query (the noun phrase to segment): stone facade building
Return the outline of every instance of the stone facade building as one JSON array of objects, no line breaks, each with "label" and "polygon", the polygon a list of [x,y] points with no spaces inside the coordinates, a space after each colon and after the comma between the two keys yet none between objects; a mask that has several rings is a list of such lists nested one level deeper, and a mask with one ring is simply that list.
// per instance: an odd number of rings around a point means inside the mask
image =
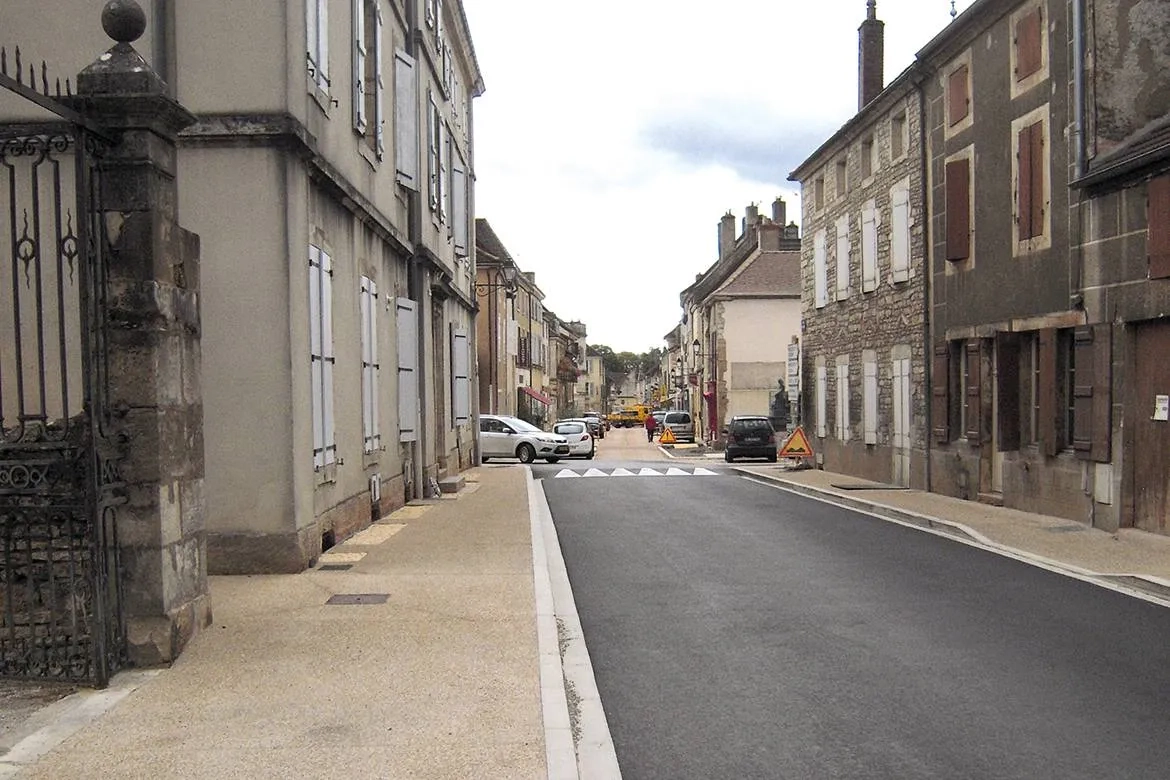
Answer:
[{"label": "stone facade building", "polygon": [[681,360],[677,366],[685,381],[678,398],[686,401],[696,425],[696,437],[711,441],[717,440],[731,415],[768,413],[771,397],[787,371],[787,346],[800,329],[800,234],[795,224],[786,224],[785,202],[778,198],[773,202],[771,218],[761,216],[756,205],[747,206],[740,234],[736,235],[734,215],[726,214],[719,223],[719,259],[679,295],[685,318],[680,343],[668,344],[668,352],[677,352]]},{"label": "stone facade building", "polygon": [[926,236],[920,96],[915,68],[908,69],[883,89],[880,54],[882,30],[872,1],[860,31],[862,72],[858,113],[795,170],[790,178],[801,183],[803,211],[802,274],[802,417],[820,466],[877,481],[926,488],[926,301],[928,277],[924,261]]}]

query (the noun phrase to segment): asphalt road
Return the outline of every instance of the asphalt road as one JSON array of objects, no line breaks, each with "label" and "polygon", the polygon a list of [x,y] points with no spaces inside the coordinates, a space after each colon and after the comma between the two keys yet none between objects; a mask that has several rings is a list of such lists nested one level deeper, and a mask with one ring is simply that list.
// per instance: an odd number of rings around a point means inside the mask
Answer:
[{"label": "asphalt road", "polygon": [[[1170,610],[950,540],[756,484],[710,462],[639,463],[606,460],[534,467],[549,500],[622,774],[626,780],[704,778],[1167,778],[1170,767]],[[722,476],[554,478],[559,474],[651,466],[660,473],[669,465],[715,471]]]}]

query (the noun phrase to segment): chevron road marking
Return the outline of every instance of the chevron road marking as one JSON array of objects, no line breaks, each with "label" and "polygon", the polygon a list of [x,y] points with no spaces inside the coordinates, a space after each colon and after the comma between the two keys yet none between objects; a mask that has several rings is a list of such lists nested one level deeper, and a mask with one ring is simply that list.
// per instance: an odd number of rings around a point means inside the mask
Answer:
[{"label": "chevron road marking", "polygon": [[581,476],[573,471],[569,469],[561,469],[555,476],[554,478],[576,478]]},{"label": "chevron road marking", "polygon": [[613,470],[609,476],[618,477],[634,476],[634,473],[624,468],[619,467]]},{"label": "chevron road marking", "polygon": [[603,477],[608,476],[606,473],[596,468],[591,468],[582,476],[587,477]]},{"label": "chevron road marking", "polygon": [[609,473],[595,467],[590,468],[582,474],[567,468],[563,468],[552,478],[608,477],[649,476],[653,477],[668,476],[719,476],[719,472],[714,471],[701,467],[695,467],[692,472],[682,468],[671,466],[664,472],[647,467],[642,467],[636,472],[620,467],[614,469]]}]

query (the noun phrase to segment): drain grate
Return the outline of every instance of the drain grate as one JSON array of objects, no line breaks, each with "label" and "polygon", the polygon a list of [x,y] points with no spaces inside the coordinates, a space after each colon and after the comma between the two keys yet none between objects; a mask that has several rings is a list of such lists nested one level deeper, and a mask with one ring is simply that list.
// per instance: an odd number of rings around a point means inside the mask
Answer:
[{"label": "drain grate", "polygon": [[323,564],[318,567],[318,571],[345,571],[352,568],[352,564]]},{"label": "drain grate", "polygon": [[1086,526],[1074,525],[1064,525],[1060,526],[1054,526],[1045,528],[1044,530],[1054,533],[1070,533],[1079,532],[1086,530]]},{"label": "drain grate", "polygon": [[372,594],[336,594],[332,596],[327,600],[326,605],[373,605],[386,603],[388,599],[388,594],[382,593],[376,593]]}]

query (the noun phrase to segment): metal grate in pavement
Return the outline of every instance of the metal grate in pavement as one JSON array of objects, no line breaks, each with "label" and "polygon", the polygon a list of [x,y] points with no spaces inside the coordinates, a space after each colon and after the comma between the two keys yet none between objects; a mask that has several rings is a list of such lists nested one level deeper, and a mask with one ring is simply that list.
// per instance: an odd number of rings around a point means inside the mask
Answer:
[{"label": "metal grate in pavement", "polygon": [[345,571],[352,568],[352,564],[325,564],[318,567],[318,571]]},{"label": "metal grate in pavement", "polygon": [[1066,533],[1079,532],[1085,530],[1087,526],[1075,525],[1063,525],[1059,526],[1046,527],[1044,530],[1054,533]]},{"label": "metal grate in pavement", "polygon": [[326,605],[374,605],[387,603],[388,598],[388,594],[382,593],[375,593],[371,594],[336,594],[332,596],[327,600]]}]

